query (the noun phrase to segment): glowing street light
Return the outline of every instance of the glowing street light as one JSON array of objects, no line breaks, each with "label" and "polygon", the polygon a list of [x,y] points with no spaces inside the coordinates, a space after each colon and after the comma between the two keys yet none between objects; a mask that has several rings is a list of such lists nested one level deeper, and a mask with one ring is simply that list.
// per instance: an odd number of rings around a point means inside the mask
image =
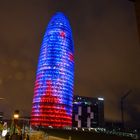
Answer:
[{"label": "glowing street light", "polygon": [[19,110],[15,110],[14,113],[14,118],[17,119],[18,119],[19,115]]},{"label": "glowing street light", "polygon": [[15,133],[16,125],[19,118],[19,110],[15,110],[13,115],[14,123],[14,131],[13,131],[15,135]]},{"label": "glowing street light", "polygon": [[104,101],[104,98],[98,97],[98,100],[103,101]]},{"label": "glowing street light", "polygon": [[18,119],[19,118],[19,114],[14,114],[14,119]]}]

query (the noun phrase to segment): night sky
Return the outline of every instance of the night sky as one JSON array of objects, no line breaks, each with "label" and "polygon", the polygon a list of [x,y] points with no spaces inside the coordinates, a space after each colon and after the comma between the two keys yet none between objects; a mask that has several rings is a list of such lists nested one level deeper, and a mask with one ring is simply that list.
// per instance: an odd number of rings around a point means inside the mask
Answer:
[{"label": "night sky", "polygon": [[104,97],[105,101],[105,119],[110,120],[120,120],[121,116],[120,111],[120,99],[130,88],[132,91],[125,101],[125,120],[131,121],[134,125],[139,120],[140,116],[140,102],[139,104],[140,96],[140,48],[138,40],[138,35],[134,7],[133,3],[126,0],[17,0],[7,1],[5,0],[0,2],[0,97],[4,97],[6,99],[0,101],[0,111],[4,111],[6,117],[10,118],[15,109],[19,109],[22,116],[23,115],[30,115],[32,105],[33,91],[39,53],[41,42],[48,23],[53,14],[58,11],[64,12],[64,14],[68,16],[72,28],[75,48],[75,83],[74,94],[79,95],[95,97]]}]

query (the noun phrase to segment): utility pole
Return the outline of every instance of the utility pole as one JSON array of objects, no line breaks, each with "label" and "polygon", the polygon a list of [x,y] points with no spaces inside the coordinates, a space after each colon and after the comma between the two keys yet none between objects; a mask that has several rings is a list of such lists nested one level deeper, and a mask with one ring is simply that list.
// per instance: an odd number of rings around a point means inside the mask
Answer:
[{"label": "utility pole", "polygon": [[137,20],[137,24],[139,36],[139,44],[140,42],[140,0],[127,0],[133,2],[135,7],[136,18]]},{"label": "utility pole", "polygon": [[129,90],[127,91],[126,92],[121,98],[121,113],[122,125],[123,130],[125,126],[124,123],[124,99],[133,91]]}]

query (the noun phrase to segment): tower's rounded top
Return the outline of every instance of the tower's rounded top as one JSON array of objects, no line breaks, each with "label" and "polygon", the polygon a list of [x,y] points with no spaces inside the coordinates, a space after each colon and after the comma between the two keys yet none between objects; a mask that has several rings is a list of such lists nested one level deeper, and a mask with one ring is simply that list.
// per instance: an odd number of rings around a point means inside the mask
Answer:
[{"label": "tower's rounded top", "polygon": [[59,15],[64,16],[66,17],[63,12],[56,12],[54,15],[54,16],[58,15],[61,16]]},{"label": "tower's rounded top", "polygon": [[54,15],[54,17],[53,15],[48,25],[48,29],[53,27],[54,28],[61,28],[65,30],[69,30],[71,33],[71,29],[68,18],[63,14],[65,13],[60,12],[56,12]]},{"label": "tower's rounded top", "polygon": [[[46,39],[46,36],[49,36],[51,41],[51,39],[54,40],[56,39],[56,42],[60,41],[64,43],[65,42],[63,41],[68,42],[69,45],[67,46],[69,49],[70,50],[73,52],[74,52],[74,48],[73,41],[72,32],[69,22],[68,18],[61,12],[56,12],[52,17],[48,25],[44,36],[45,36]],[[65,44],[66,46],[66,43]]]}]

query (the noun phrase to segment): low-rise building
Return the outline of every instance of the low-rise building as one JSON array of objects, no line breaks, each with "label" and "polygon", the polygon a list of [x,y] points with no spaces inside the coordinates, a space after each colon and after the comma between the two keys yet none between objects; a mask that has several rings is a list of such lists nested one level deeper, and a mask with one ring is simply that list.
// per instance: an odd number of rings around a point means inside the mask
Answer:
[{"label": "low-rise building", "polygon": [[88,128],[99,127],[103,127],[104,125],[104,99],[102,98],[85,97],[83,97],[85,96],[74,96],[73,103],[73,110],[72,121],[72,125],[73,127],[82,128]]}]

